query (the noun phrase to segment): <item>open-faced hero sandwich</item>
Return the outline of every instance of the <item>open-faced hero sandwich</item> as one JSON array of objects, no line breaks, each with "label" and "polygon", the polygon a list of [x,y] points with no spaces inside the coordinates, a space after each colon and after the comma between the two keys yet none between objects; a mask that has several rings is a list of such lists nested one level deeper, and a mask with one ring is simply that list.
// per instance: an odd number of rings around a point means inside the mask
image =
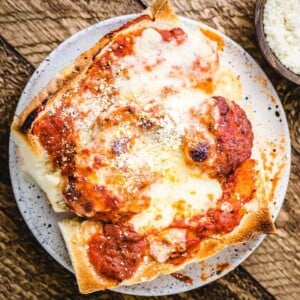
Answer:
[{"label": "open-faced hero sandwich", "polygon": [[105,36],[95,45],[76,59],[74,63],[59,74],[32,100],[20,115],[15,117],[12,128],[22,156],[24,167],[42,188],[56,212],[71,211],[75,218],[62,221],[59,225],[68,249],[80,289],[82,293],[152,280],[160,274],[168,274],[183,268],[187,264],[204,260],[230,245],[246,241],[255,235],[274,232],[273,222],[270,215],[259,158],[254,156],[255,137],[248,114],[238,103],[241,96],[241,85],[233,72],[223,68],[219,59],[224,43],[216,33],[198,26],[185,26],[173,12],[167,0],[157,0],[138,17]]}]

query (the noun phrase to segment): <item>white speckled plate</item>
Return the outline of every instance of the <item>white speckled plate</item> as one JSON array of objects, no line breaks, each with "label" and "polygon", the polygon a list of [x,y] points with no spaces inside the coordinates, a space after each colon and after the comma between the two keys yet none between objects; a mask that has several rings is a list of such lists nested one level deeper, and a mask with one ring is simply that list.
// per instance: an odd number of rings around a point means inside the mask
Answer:
[{"label": "white speckled plate", "polygon": [[[220,58],[221,63],[233,69],[240,78],[243,86],[243,98],[240,103],[244,107],[250,106],[253,110],[252,123],[261,150],[265,153],[266,160],[265,165],[274,170],[273,175],[279,178],[278,184],[274,194],[273,201],[271,205],[273,217],[276,218],[284,199],[289,177],[290,167],[290,143],[288,127],[283,108],[275,91],[268,79],[256,62],[239,46],[229,38],[219,33],[225,41],[225,49]],[[68,270],[73,272],[63,240],[56,223],[64,216],[53,212],[46,201],[43,193],[35,183],[21,168],[17,147],[11,138],[10,143],[10,165],[11,179],[17,203],[25,221],[36,238],[49,254]],[[225,249],[224,251],[200,264],[191,264],[181,272],[193,279],[193,284],[189,285],[170,276],[161,276],[152,282],[114,289],[119,292],[137,295],[162,295],[173,294],[190,290],[204,285],[220,277],[240,264],[243,260],[247,258],[262,241],[265,236],[261,236],[246,243]],[[72,36],[56,48],[41,64],[29,81],[20,99],[15,113],[20,113],[37,92],[47,84],[49,80],[65,66],[69,64],[81,53],[89,48],[105,34],[115,28],[116,28],[136,15],[129,15],[110,19],[87,28]],[[217,267],[223,264],[228,264],[226,269],[222,271]],[[196,22],[182,18],[188,26]],[[276,160],[270,153],[276,148]]]}]

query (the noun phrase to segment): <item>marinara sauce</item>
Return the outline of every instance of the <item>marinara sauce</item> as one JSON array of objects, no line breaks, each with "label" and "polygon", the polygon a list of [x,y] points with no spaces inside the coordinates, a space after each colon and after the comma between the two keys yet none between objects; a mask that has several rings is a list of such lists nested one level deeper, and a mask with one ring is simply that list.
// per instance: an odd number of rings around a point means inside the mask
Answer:
[{"label": "marinara sauce", "polygon": [[105,224],[103,228],[103,234],[97,233],[93,235],[89,243],[88,257],[97,272],[109,279],[120,281],[130,278],[138,268],[142,259],[146,246],[146,242],[143,236],[135,231],[132,225],[128,224]]},{"label": "marinara sauce", "polygon": [[221,198],[219,199],[215,208],[211,208],[204,214],[197,215],[188,220],[182,219],[176,220],[169,226],[173,228],[183,228],[187,229],[186,240],[186,252],[182,255],[174,256],[168,261],[174,264],[180,264],[197,249],[199,244],[203,239],[208,238],[216,234],[225,234],[230,232],[239,225],[240,222],[246,211],[243,205],[253,198],[256,188],[255,183],[256,173],[254,168],[255,164],[255,160],[248,159],[230,176],[222,184],[223,193]]}]

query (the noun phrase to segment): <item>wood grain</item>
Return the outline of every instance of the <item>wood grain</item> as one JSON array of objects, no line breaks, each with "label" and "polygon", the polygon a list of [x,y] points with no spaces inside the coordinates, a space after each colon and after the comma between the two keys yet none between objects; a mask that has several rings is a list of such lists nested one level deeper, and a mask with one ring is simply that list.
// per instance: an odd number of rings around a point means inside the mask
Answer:
[{"label": "wood grain", "polygon": [[139,1],[129,0],[122,0],[108,1],[102,0],[98,1],[94,0],[79,0],[75,1],[69,0],[47,1],[39,0],[29,1],[1,0],[0,23],[0,34],[21,54],[32,64],[36,67],[46,55],[54,49],[61,42],[76,32],[93,24],[105,19],[120,15],[139,12],[144,8]]},{"label": "wood grain", "polygon": [[[1,0],[0,5],[0,34],[23,55],[19,55],[4,41],[0,40],[0,169],[0,299],[141,299],[137,297],[123,296],[112,292],[98,293],[93,296],[86,297],[78,295],[74,277],[59,265],[42,249],[32,236],[21,217],[16,206],[9,183],[7,146],[10,121],[20,94],[34,68],[21,57],[24,56],[35,68],[42,59],[62,41],[72,34],[89,25],[110,17],[140,11],[144,6],[137,0],[96,1],[82,0],[77,1],[65,0],[41,1],[43,0],[25,1]],[[214,283],[192,292],[170,297],[163,297],[159,299],[272,299],[271,294],[280,299],[298,299],[300,292],[299,256],[300,250],[299,237],[300,220],[300,93],[296,86],[283,79],[270,68],[258,50],[254,32],[254,0],[243,1],[231,0],[212,1],[184,0],[185,1],[174,0],[173,2],[179,14],[201,21],[223,32],[243,46],[259,63],[270,77],[283,103],[289,121],[292,143],[292,171],[289,186],[284,205],[277,221],[278,234],[267,238],[251,257],[242,264],[247,269],[239,268]],[[271,293],[266,293],[249,273]],[[151,1],[143,1],[145,5]]]},{"label": "wood grain", "polygon": [[[21,93],[25,85],[29,75],[33,74],[34,68],[11,48],[1,47],[0,52],[1,61],[5,61],[5,67],[1,64],[0,73],[0,116],[1,114],[0,123],[0,164],[1,168],[0,175],[0,181],[9,184],[8,161],[8,153],[6,148],[8,144],[9,134],[8,129],[11,123],[17,99],[16,100],[16,95]],[[4,40],[0,37],[0,41],[3,45]],[[14,78],[18,73],[18,79]],[[17,63],[22,60],[22,64]],[[12,57],[11,53],[15,53]]]}]

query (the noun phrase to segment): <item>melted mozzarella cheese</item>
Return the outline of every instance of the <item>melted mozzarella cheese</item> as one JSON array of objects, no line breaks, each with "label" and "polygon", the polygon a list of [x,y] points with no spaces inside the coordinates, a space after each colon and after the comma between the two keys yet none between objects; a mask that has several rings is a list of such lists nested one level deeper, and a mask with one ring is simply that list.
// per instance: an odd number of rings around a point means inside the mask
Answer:
[{"label": "melted mozzarella cheese", "polygon": [[[188,32],[189,38],[187,42],[177,46],[175,41],[168,43],[163,42],[159,33],[153,29],[146,29],[135,45],[135,57],[128,56],[122,64],[130,66],[130,80],[120,82],[121,95],[132,94],[139,105],[148,106],[151,99],[157,99],[157,103],[162,103],[165,111],[169,117],[164,119],[161,130],[157,132],[160,139],[156,140],[152,136],[135,141],[135,146],[130,154],[124,154],[132,168],[145,165],[161,172],[164,176],[154,183],[142,193],[151,198],[151,204],[149,208],[133,217],[131,221],[137,230],[142,232],[144,228],[154,227],[158,229],[168,226],[176,216],[183,216],[190,217],[200,212],[205,212],[208,208],[213,207],[222,194],[222,190],[218,181],[202,176],[186,165],[183,159],[181,147],[181,140],[186,128],[191,125],[190,108],[201,109],[205,112],[207,95],[204,91],[192,88],[187,77],[182,75],[190,70],[197,55],[209,60],[213,59],[215,46],[211,44],[198,32]],[[175,91],[166,96],[160,94],[164,87],[169,87]],[[141,71],[146,61],[148,65],[153,65],[151,72],[147,71]],[[183,207],[176,204],[181,202],[185,203]],[[182,68],[180,72],[176,73],[178,67]],[[156,65],[158,60],[162,61]]]},{"label": "melted mozzarella cheese", "polygon": [[162,232],[159,239],[151,238],[150,236],[150,255],[154,257],[158,262],[165,262],[173,252],[177,252],[178,251],[183,252],[186,248],[186,229],[180,229],[172,228]]},{"label": "melted mozzarella cheese", "polygon": [[[28,144],[23,142],[24,141],[19,142],[20,147],[20,151],[22,158],[22,168],[27,171],[30,175],[36,182],[39,186],[46,194],[48,199],[53,203],[53,207],[55,211],[60,212],[66,211],[66,207],[61,190],[62,179],[61,174],[59,170],[53,170],[52,164],[48,163],[47,154],[45,150],[40,146],[35,137],[32,137],[32,142],[35,146],[35,151],[34,153]],[[20,139],[19,135],[15,133],[15,139]]]},{"label": "melted mozzarella cheese", "polygon": [[[205,37],[197,28],[183,28],[188,37],[182,44],[177,44],[176,40],[165,42],[158,31],[152,28],[145,29],[141,36],[135,36],[134,53],[120,58],[110,66],[113,74],[120,74],[125,70],[126,76],[117,76],[112,84],[108,84],[101,79],[97,84],[99,89],[104,93],[94,94],[87,89],[80,94],[76,92],[80,84],[74,88],[71,99],[65,112],[73,117],[77,146],[76,166],[85,170],[89,168],[94,171],[89,175],[84,175],[89,183],[107,186],[113,193],[118,194],[124,189],[133,193],[138,193],[151,199],[149,208],[132,217],[131,221],[137,231],[142,232],[150,227],[158,229],[168,226],[175,218],[190,217],[196,214],[203,213],[209,208],[214,206],[222,194],[222,189],[218,181],[210,178],[185,163],[182,148],[182,139],[187,129],[194,125],[190,113],[191,109],[200,110],[204,115],[210,102],[206,99],[213,95],[202,89],[195,87],[191,75],[196,60],[201,58],[205,64],[216,65],[210,73],[197,73],[197,80],[204,80],[213,75],[218,63],[217,45]],[[133,104],[140,109],[142,113],[151,111],[155,106],[159,107],[160,119],[153,113],[157,120],[157,128],[135,138],[131,149],[113,158],[106,158],[102,151],[109,148],[115,138],[131,138],[132,130],[125,122],[121,122],[118,128],[103,128],[98,126],[99,120],[103,119],[115,108],[128,106]],[[138,189],[136,185],[137,175],[147,171],[153,174],[158,174],[156,180],[142,190]],[[117,169],[121,174],[125,169],[122,183],[118,182],[114,184],[107,182]],[[215,91],[219,94],[224,95],[227,84],[223,84],[224,80],[217,79]],[[102,155],[106,165],[97,169],[94,165],[94,161],[97,155]],[[201,131],[208,141],[214,142],[205,126],[196,129]],[[89,155],[83,155],[81,150],[89,150]],[[99,143],[100,138],[104,139],[103,144]],[[50,105],[47,110],[56,108]],[[113,96],[111,91],[118,91]],[[214,115],[215,121],[219,115]],[[120,190],[120,184],[125,185]]]},{"label": "melted mozzarella cheese", "polygon": [[[160,113],[164,116],[159,120],[158,129],[145,134],[135,139],[132,149],[119,155],[111,161],[109,166],[98,170],[91,180],[100,184],[107,184],[107,178],[113,169],[121,170],[126,168],[124,188],[132,193],[139,193],[152,199],[149,208],[134,216],[131,221],[137,231],[142,232],[149,227],[160,228],[166,227],[177,217],[190,217],[196,214],[203,213],[210,207],[214,207],[222,192],[219,182],[202,175],[197,171],[186,165],[182,154],[181,143],[186,129],[192,125],[190,114],[191,108],[200,110],[205,114],[209,102],[207,93],[200,89],[193,88],[189,76],[195,60],[200,57],[205,61],[214,64],[217,59],[216,44],[205,38],[198,29],[184,29],[188,38],[184,43],[178,45],[175,40],[164,42],[159,32],[151,28],[144,30],[141,36],[135,38],[134,54],[123,57],[118,60],[118,65],[111,67],[126,69],[128,74],[127,78],[119,77],[117,82],[118,96],[112,107],[124,106],[133,104],[139,107],[144,111],[148,111],[156,105],[160,106]],[[134,179],[138,171],[142,173],[142,169],[161,174],[156,181],[142,191],[137,190]],[[96,101],[84,100],[91,110],[88,122],[94,122],[96,116],[103,107],[91,107]],[[132,130],[128,127],[115,138],[130,137]],[[203,126],[202,130],[207,139],[211,139]],[[115,135],[115,129],[110,129],[107,134]],[[117,187],[110,184],[109,188],[113,191]],[[93,136],[97,139],[97,134],[104,134],[100,131]],[[166,87],[171,93],[163,92]],[[92,165],[87,162],[82,162],[88,165]],[[204,79],[207,74],[203,74]]]},{"label": "melted mozzarella cheese", "polygon": [[215,180],[196,174],[181,162],[175,165],[167,171],[165,177],[152,184],[146,191],[145,194],[151,197],[151,204],[149,208],[133,217],[130,222],[132,223],[137,231],[142,232],[151,228],[161,229],[169,225],[175,218],[186,217],[190,218],[194,215],[201,213],[205,213],[209,208],[214,207],[217,201],[222,196],[222,190],[219,182]]},{"label": "melted mozzarella cheese", "polygon": [[[137,97],[137,101],[142,102],[149,99],[152,95],[159,96],[164,87],[169,87],[178,90],[185,87],[189,88],[191,85],[189,74],[193,68],[193,64],[198,56],[208,63],[215,64],[217,59],[216,44],[209,41],[201,34],[199,30],[195,30],[186,31],[188,37],[187,41],[178,46],[175,40],[167,43],[163,41],[159,32],[154,29],[149,28],[144,31],[141,37],[136,38],[134,55],[125,57],[120,65],[129,67],[130,80],[120,81],[120,87],[122,91],[121,95],[132,94]],[[144,67],[151,66],[151,71],[146,71]],[[207,75],[203,72],[203,76]]]},{"label": "melted mozzarella cheese", "polygon": [[242,87],[240,82],[239,77],[234,74],[233,71],[223,66],[220,66],[220,67],[216,73],[215,84],[215,88],[213,94],[213,95],[217,96],[221,95],[226,98],[236,102],[240,101],[242,98]]}]

